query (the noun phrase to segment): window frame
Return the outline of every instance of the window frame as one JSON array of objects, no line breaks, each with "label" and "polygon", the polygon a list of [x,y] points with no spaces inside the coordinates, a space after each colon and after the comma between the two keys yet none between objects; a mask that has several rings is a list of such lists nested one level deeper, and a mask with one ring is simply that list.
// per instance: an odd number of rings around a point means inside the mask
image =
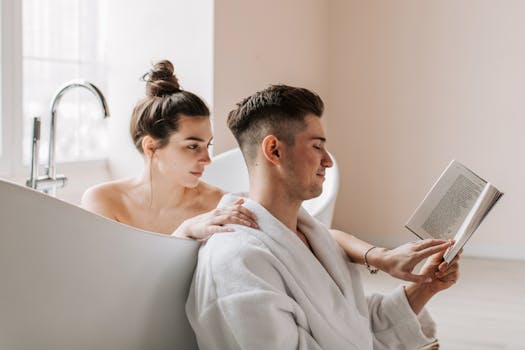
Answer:
[{"label": "window frame", "polygon": [[4,176],[15,176],[20,175],[24,170],[23,164],[21,160],[22,154],[21,136],[22,132],[22,35],[21,19],[22,13],[22,5],[20,1],[14,0],[1,0],[0,18],[1,24],[1,100],[2,146],[2,152],[0,156],[0,173]]}]

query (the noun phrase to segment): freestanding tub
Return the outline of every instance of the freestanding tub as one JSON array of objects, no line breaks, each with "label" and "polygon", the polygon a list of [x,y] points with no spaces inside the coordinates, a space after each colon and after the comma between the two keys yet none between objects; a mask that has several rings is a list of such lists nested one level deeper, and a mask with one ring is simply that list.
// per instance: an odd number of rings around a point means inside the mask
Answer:
[{"label": "freestanding tub", "polygon": [[197,242],[145,232],[114,222],[33,190],[0,180],[0,197],[2,201],[0,212],[0,349],[13,350],[109,349],[114,350],[153,349],[197,349],[194,335],[186,319],[184,307],[195,264],[198,246]]},{"label": "freestanding tub", "polygon": [[[0,180],[0,198],[2,202],[0,210],[0,350],[69,349],[153,350],[172,349],[192,350],[197,348],[194,335],[186,319],[184,307],[196,262],[198,242],[141,231],[112,221],[31,189]],[[217,156],[205,172],[204,180],[231,192],[244,192],[248,190],[248,174],[241,153],[238,148]],[[339,183],[337,166],[334,159],[334,167],[327,169],[323,193],[320,197],[305,202],[304,207],[315,217],[330,228]]]},{"label": "freestanding tub", "polygon": [[[226,191],[236,193],[249,191],[249,179],[247,167],[240,149],[238,147],[222,153],[214,157],[212,163],[207,166],[202,178],[206,182],[214,185]],[[321,195],[317,197],[303,202],[303,207],[314,217],[330,229],[332,223],[335,207],[336,198],[339,190],[339,172],[337,163],[332,154],[333,167],[326,169],[326,180],[323,185],[323,191]]]}]

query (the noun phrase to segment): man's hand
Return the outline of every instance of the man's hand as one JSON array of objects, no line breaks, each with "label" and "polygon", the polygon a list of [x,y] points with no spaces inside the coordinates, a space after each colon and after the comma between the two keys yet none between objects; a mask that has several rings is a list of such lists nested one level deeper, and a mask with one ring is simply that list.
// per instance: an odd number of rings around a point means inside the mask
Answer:
[{"label": "man's hand", "polygon": [[437,253],[445,250],[452,245],[452,241],[433,239],[420,240],[422,241],[406,243],[394,249],[390,250],[378,248],[371,251],[369,255],[369,260],[378,268],[394,277],[407,281],[419,283],[430,282],[434,276],[432,271],[428,269],[422,270],[419,275],[413,273],[414,268],[423,260]]},{"label": "man's hand", "polygon": [[460,250],[460,251],[449,264],[443,261],[443,257],[445,250],[429,258],[422,268],[420,273],[423,274],[432,276],[432,282],[422,284],[422,287],[427,288],[431,293],[435,294],[441,291],[449,288],[459,280],[459,260],[463,249]]},{"label": "man's hand", "polygon": [[456,283],[459,277],[459,260],[462,249],[449,264],[443,261],[443,256],[446,250],[444,250],[430,257],[421,269],[422,274],[433,276],[431,282],[425,283],[411,283],[405,287],[405,292],[409,303],[413,311],[418,314],[429,300],[436,294],[441,291],[449,288]]}]

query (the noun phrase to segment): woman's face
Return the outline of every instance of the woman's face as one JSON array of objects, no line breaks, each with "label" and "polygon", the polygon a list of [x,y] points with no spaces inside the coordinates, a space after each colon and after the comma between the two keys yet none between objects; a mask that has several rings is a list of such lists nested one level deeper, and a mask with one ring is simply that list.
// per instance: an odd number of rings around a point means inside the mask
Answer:
[{"label": "woman's face", "polygon": [[180,185],[187,187],[193,187],[197,186],[205,168],[211,161],[208,151],[209,146],[211,145],[212,137],[210,118],[206,116],[196,117],[181,116],[179,120],[179,127],[178,131],[172,134],[168,143],[165,147],[158,149],[154,152],[151,166],[155,167],[162,179],[169,179]]}]

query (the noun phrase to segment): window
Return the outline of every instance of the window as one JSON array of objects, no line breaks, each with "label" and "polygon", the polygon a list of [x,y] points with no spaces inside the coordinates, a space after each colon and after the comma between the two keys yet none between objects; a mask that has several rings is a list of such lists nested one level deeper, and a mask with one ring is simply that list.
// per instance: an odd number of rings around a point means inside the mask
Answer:
[{"label": "window", "polygon": [[[42,117],[41,148],[41,162],[47,161],[49,129],[49,110],[51,100],[57,90],[65,83],[73,79],[82,78],[95,84],[101,91],[105,91],[105,73],[103,64],[104,44],[102,32],[100,3],[96,0],[23,0],[22,12],[23,44],[22,58],[23,62],[23,157],[25,165],[30,163],[33,116]],[[107,136],[106,123],[102,117],[101,106],[95,97],[86,89],[76,88],[67,92],[61,100],[57,114],[56,162],[93,160],[104,158],[107,150]]]},{"label": "window", "polygon": [[[40,116],[42,120],[40,151],[40,164],[47,162],[49,127],[49,110],[52,97],[63,84],[71,80],[81,78],[94,83],[104,94],[106,86],[103,60],[105,44],[103,34],[101,0],[2,0],[0,16],[2,53],[0,57],[1,106],[0,123],[0,173],[9,176],[20,176],[27,173],[27,167],[30,163],[33,117]],[[77,88],[66,92],[59,105],[57,121],[56,162],[87,161],[105,158],[108,144],[107,121],[103,120],[101,107],[97,99],[86,89]]]}]

